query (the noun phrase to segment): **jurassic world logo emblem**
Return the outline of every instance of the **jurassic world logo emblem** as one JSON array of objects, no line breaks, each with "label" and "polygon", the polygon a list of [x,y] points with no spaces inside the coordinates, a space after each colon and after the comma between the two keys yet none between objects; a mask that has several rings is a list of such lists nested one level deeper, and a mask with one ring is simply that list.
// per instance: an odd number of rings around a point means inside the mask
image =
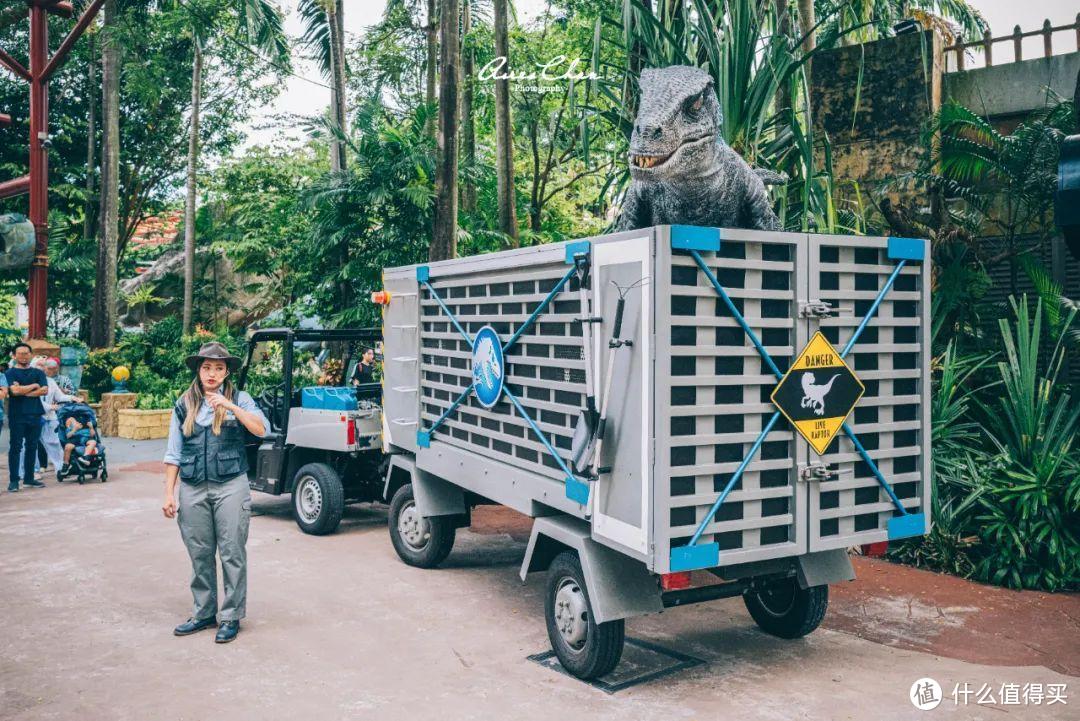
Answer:
[{"label": "jurassic world logo emblem", "polygon": [[824,453],[865,391],[865,387],[846,364],[839,353],[819,331],[811,339],[772,393],[771,400],[781,412],[819,455]]},{"label": "jurassic world logo emblem", "polygon": [[490,408],[496,404],[501,396],[505,379],[504,357],[501,341],[492,326],[484,326],[478,332],[473,340],[472,357],[472,369],[473,381],[477,398],[483,407]]}]

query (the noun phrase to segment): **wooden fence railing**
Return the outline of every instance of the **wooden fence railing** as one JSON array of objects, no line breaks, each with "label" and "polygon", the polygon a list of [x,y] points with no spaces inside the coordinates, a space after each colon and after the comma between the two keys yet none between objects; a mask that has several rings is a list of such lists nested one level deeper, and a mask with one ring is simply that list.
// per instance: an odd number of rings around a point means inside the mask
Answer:
[{"label": "wooden fence railing", "polygon": [[986,66],[993,66],[993,45],[1012,41],[1014,50],[1013,62],[1024,60],[1022,47],[1024,38],[1042,36],[1043,40],[1043,57],[1053,56],[1053,46],[1052,39],[1054,33],[1073,31],[1075,38],[1075,49],[1080,51],[1080,13],[1078,13],[1076,19],[1071,25],[1052,26],[1050,19],[1045,20],[1041,30],[1023,32],[1018,24],[1011,35],[992,38],[989,29],[985,32],[982,40],[956,43],[945,48],[946,60],[949,53],[954,53],[957,71],[966,70],[965,51],[970,48],[982,49],[985,59]]}]

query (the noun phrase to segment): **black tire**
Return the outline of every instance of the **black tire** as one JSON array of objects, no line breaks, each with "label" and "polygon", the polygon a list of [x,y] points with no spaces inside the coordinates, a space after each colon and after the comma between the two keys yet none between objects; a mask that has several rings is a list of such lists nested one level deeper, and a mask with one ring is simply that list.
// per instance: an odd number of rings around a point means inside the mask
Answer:
[{"label": "black tire", "polygon": [[103,483],[107,482],[108,478],[108,474],[107,470],[103,469],[101,472],[100,477],[100,482]]},{"label": "black tire", "polygon": [[803,637],[816,629],[824,618],[828,604],[828,585],[821,585],[802,589],[795,578],[791,577],[780,582],[771,583],[748,591],[742,596],[750,614],[759,627],[767,633],[781,638],[792,639]]},{"label": "black tire", "polygon": [[393,547],[403,562],[408,565],[420,568],[434,568],[444,561],[451,551],[456,537],[456,528],[452,525],[452,517],[421,517],[416,510],[415,501],[411,484],[405,484],[396,491],[391,501],[388,517],[388,526]]},{"label": "black tire", "polygon": [[309,463],[299,468],[294,477],[292,497],[293,514],[297,524],[303,532],[313,535],[327,535],[333,533],[339,526],[344,510],[344,490],[338,473],[330,466],[324,463]]},{"label": "black tire", "polygon": [[[548,571],[545,596],[545,618],[550,644],[563,667],[574,676],[587,680],[608,674],[617,666],[623,651],[625,636],[625,624],[623,619],[596,624],[580,561],[575,551],[563,551],[553,560]],[[566,626],[573,621],[575,626]]]}]

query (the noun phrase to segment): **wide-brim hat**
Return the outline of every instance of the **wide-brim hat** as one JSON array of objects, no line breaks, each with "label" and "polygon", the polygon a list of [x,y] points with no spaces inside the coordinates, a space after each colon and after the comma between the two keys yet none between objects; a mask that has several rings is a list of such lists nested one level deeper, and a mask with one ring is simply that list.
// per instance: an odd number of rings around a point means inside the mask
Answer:
[{"label": "wide-brim hat", "polygon": [[201,364],[204,360],[219,360],[225,362],[229,371],[234,372],[241,366],[242,359],[231,354],[223,344],[215,341],[207,343],[200,347],[199,351],[186,359],[186,364],[193,372],[197,372]]}]

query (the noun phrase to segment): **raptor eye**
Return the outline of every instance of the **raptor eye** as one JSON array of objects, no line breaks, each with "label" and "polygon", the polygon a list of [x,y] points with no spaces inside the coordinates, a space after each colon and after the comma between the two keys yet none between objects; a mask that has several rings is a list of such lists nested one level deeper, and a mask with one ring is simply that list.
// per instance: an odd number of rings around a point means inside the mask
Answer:
[{"label": "raptor eye", "polygon": [[704,101],[704,94],[698,94],[698,95],[687,100],[684,106],[687,113],[695,114],[701,111]]}]

